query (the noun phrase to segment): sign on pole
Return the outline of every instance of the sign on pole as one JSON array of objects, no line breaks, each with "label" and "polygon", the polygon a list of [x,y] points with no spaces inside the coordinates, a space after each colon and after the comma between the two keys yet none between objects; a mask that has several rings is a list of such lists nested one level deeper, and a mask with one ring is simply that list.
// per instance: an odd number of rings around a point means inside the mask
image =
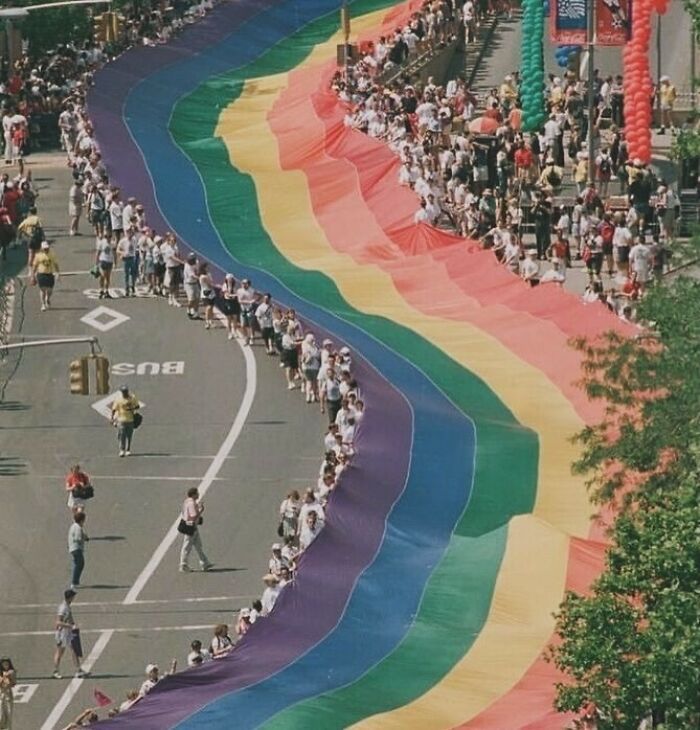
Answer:
[{"label": "sign on pole", "polygon": [[631,28],[631,0],[596,0],[596,44],[606,46],[624,46],[629,39]]},{"label": "sign on pole", "polygon": [[552,43],[560,45],[581,45],[587,42],[587,0],[554,0],[550,4],[550,36]]}]

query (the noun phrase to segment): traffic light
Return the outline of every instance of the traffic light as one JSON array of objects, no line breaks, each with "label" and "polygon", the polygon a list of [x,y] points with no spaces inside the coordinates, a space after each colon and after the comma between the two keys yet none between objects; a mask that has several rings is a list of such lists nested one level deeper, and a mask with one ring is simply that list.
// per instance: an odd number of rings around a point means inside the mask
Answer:
[{"label": "traffic light", "polygon": [[104,43],[107,41],[106,34],[106,29],[105,14],[97,15],[93,17],[93,31],[94,37],[96,42],[100,43]]},{"label": "traffic light", "polygon": [[96,377],[95,382],[97,395],[104,395],[109,394],[110,390],[109,380],[110,368],[110,364],[108,358],[103,355],[96,355],[94,357]]},{"label": "traffic light", "polygon": [[89,394],[88,356],[84,356],[70,362],[70,393],[77,394],[85,395]]}]

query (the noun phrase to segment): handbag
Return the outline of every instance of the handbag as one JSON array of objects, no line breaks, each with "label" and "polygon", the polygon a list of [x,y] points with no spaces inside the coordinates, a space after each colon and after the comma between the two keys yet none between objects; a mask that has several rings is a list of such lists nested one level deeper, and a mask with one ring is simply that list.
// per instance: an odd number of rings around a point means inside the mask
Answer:
[{"label": "handbag", "polygon": [[197,526],[188,524],[185,520],[181,518],[179,523],[177,527],[177,531],[183,535],[192,536],[195,532]]},{"label": "handbag", "polygon": [[142,423],[143,421],[143,416],[139,413],[138,412],[134,412],[133,417],[133,423],[134,429],[138,429]]},{"label": "handbag", "polygon": [[72,490],[72,494],[74,498],[84,500],[88,500],[94,497],[94,487],[90,484],[83,486],[77,486]]}]

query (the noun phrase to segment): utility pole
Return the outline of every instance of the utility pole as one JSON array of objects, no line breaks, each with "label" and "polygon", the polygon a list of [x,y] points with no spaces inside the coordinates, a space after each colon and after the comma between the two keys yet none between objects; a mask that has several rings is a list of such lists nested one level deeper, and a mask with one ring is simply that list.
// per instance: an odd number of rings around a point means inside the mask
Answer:
[{"label": "utility pole", "polygon": [[349,44],[351,28],[350,21],[350,13],[346,2],[344,0],[341,10],[341,22],[344,40],[343,45],[344,52],[343,55],[346,84],[348,83],[349,77],[350,53],[350,46]]},{"label": "utility pole", "polygon": [[690,73],[691,95],[691,107],[694,112],[696,109],[696,85],[695,81],[696,67],[696,40],[694,28],[691,23],[690,38]]},{"label": "utility pole", "polygon": [[595,96],[594,92],[595,76],[594,50],[595,46],[595,6],[596,0],[588,0],[587,5],[587,33],[588,69],[588,117],[587,138],[588,160],[588,183],[592,185],[595,181],[595,147],[594,128],[595,106]]},{"label": "utility pole", "polygon": [[[662,33],[662,17],[660,14],[656,14],[656,19],[657,23],[656,28],[656,78],[657,90],[660,86],[661,74]],[[662,124],[661,117],[661,95],[657,91],[656,98],[657,104],[656,104],[659,117],[658,122],[660,126]]]}]

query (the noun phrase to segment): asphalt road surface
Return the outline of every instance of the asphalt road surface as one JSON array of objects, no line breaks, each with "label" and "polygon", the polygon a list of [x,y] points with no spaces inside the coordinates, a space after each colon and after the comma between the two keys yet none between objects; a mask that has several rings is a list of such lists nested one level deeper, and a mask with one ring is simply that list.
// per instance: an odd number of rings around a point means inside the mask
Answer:
[{"label": "asphalt road surface", "polygon": [[[191,639],[198,638],[207,646],[215,623],[233,623],[235,611],[260,595],[271,544],[276,538],[278,504],[287,490],[314,485],[319,467],[325,421],[315,406],[306,406],[299,391],[287,392],[276,358],[267,357],[261,345],[245,348],[227,340],[221,327],[209,332],[163,300],[144,298],[96,300],[94,279],[86,272],[93,263],[93,236],[66,237],[68,173],[60,154],[33,160],[34,176],[40,187],[40,212],[63,270],[50,312],[40,313],[37,289],[21,278],[14,297],[11,343],[49,337],[95,335],[112,362],[111,390],[126,382],[143,403],[144,425],[136,432],[132,457],[118,458],[115,431],[93,405],[102,397],[69,394],[68,362],[89,351],[85,345],[32,349],[7,357],[0,365],[0,487],[1,493],[0,576],[3,592],[0,614],[0,655],[12,656],[21,685],[15,710],[18,730],[49,730],[62,727],[93,701],[96,687],[119,703],[128,689],[140,686],[146,664],[155,661],[164,671],[174,657],[183,668]],[[97,496],[88,503],[86,566],[74,609],[91,678],[74,680],[70,656],[63,657],[63,680],[51,679],[55,610],[70,580],[67,532],[71,519],[63,484],[70,465],[79,462],[92,477]],[[173,528],[187,487],[206,489],[203,542],[216,567],[210,572],[178,573],[180,538]],[[24,252],[12,251],[8,270],[19,270]],[[114,285],[122,285],[121,273],[115,273]]]}]

